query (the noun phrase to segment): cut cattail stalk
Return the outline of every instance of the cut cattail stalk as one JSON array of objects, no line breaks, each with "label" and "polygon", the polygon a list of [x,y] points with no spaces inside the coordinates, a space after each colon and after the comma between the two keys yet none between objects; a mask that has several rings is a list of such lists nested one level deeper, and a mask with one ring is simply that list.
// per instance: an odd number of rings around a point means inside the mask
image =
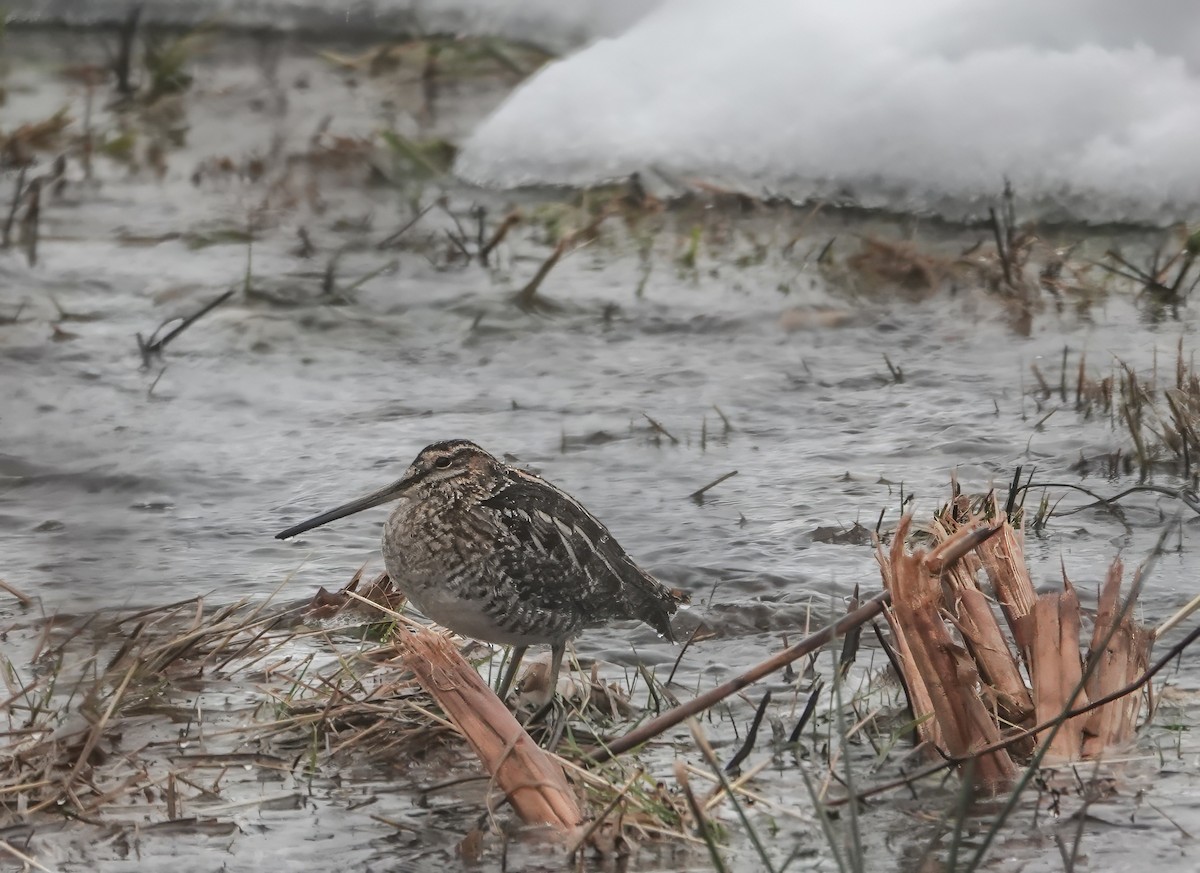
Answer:
[{"label": "cut cattail stalk", "polygon": [[[916,724],[917,735],[922,742],[929,743],[938,748],[945,747],[937,720],[929,717],[933,710],[932,700],[921,671],[915,666],[905,627],[897,617],[893,607],[889,606],[885,611],[885,615],[894,635],[895,653],[903,674],[910,705]],[[892,593],[895,587],[893,567],[887,553],[879,546],[877,553],[885,590]],[[901,525],[906,527],[907,522],[902,520]]]},{"label": "cut cattail stalk", "polygon": [[[1082,667],[1080,656],[1080,604],[1074,588],[1064,577],[1064,591],[1039,596],[1030,615],[1025,620],[1029,628],[1029,667],[1038,724],[1054,717],[1058,714],[1086,704],[1087,700],[1082,690],[1074,697],[1082,682]],[[1045,759],[1049,763],[1078,760],[1082,757],[1084,717],[1080,716],[1065,723],[1054,735]]]},{"label": "cut cattail stalk", "polygon": [[[907,515],[900,525],[888,554],[879,549],[878,560],[889,565],[890,572],[884,574],[885,584],[891,584],[894,625],[900,627],[911,656],[911,671],[905,678],[911,683],[918,676],[927,688],[932,712],[946,750],[953,756],[962,756],[1000,740],[999,727],[977,691],[980,684],[978,669],[964,648],[954,641],[942,616],[942,594],[940,581],[930,570],[924,552],[905,553],[904,541],[912,518]],[[973,771],[974,782],[987,789],[998,790],[1012,781],[1017,769],[1007,751],[996,751],[980,757]],[[974,530],[962,528],[950,540],[973,537]],[[929,713],[917,710],[921,704],[913,700],[914,715],[919,719]]]},{"label": "cut cattail stalk", "polygon": [[435,700],[472,747],[497,786],[502,790],[523,822],[532,825],[544,825],[564,835],[570,834],[582,823],[583,815],[561,767],[537,745],[475,670],[446,638],[427,629],[399,634],[398,644],[421,685]]},{"label": "cut cattail stalk", "polygon": [[[1098,700],[1124,687],[1146,671],[1149,663],[1151,635],[1132,620],[1129,609],[1122,610],[1121,590],[1123,566],[1118,558],[1113,562],[1099,597],[1099,606],[1088,657],[1097,662],[1087,684],[1088,699]],[[1132,742],[1143,695],[1133,694],[1124,696],[1089,713],[1084,730],[1083,757],[1098,757],[1107,749],[1118,749]]]},{"label": "cut cattail stalk", "polygon": [[994,694],[995,704],[1002,723],[1015,726],[1023,724],[1033,713],[1033,703],[1007,641],[986,596],[976,585],[975,581],[981,562],[974,554],[947,570],[944,578],[949,590],[945,593],[951,603],[951,619],[976,663],[982,679]]},{"label": "cut cattail stalk", "polygon": [[[1121,563],[1115,562],[1102,589],[1086,663],[1081,652],[1082,613],[1076,590],[1065,576],[1063,591],[1036,595],[1024,560],[1022,534],[1010,525],[994,496],[987,514],[999,524],[972,516],[964,502],[939,515],[930,527],[936,543],[930,554],[904,548],[912,517],[904,517],[889,549],[876,549],[884,586],[892,600],[887,616],[894,633],[896,653],[921,738],[952,760],[973,759],[973,779],[982,786],[1001,787],[1017,772],[1014,761],[1028,759],[1035,749],[1035,736],[1023,736],[1019,743],[1002,743],[1006,736],[1060,720],[1059,716],[1132,686],[1148,667],[1153,634],[1132,621],[1132,603],[1121,598]],[[1045,760],[1062,762],[1098,757],[1133,740],[1141,709],[1141,694],[1128,694],[1056,726]],[[979,584],[983,570],[993,585],[998,611]],[[975,750],[993,749],[1002,744],[1006,750],[977,754]],[[1052,732],[1043,730],[1036,738],[1045,741]]]},{"label": "cut cattail stalk", "polygon": [[[996,598],[1011,630],[1015,633],[1022,619],[1033,611],[1036,595],[1024,560],[1023,545],[1023,533],[1016,531],[1006,521],[1000,533],[981,548],[978,553],[995,593]],[[997,502],[993,501],[993,512],[998,516],[1003,514]],[[1023,650],[1025,645],[1018,640],[1019,647]]]}]

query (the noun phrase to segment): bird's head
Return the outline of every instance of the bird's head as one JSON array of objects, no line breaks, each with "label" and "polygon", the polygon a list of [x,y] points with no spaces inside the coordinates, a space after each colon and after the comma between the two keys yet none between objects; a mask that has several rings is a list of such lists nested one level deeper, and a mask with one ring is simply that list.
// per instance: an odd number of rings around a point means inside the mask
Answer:
[{"label": "bird's head", "polygon": [[470,440],[454,439],[431,444],[423,449],[409,466],[401,478],[380,490],[309,519],[277,534],[276,539],[286,539],[346,516],[398,499],[420,500],[434,498],[448,502],[474,498],[482,498],[492,493],[504,476],[504,464]]}]

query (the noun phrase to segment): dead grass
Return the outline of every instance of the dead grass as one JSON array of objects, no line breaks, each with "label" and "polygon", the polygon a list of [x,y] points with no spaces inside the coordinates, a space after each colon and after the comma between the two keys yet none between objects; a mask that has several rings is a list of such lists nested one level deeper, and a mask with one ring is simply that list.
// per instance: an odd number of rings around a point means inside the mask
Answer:
[{"label": "dead grass", "polygon": [[[1113,429],[1125,437],[1125,444],[1106,457],[1079,460],[1079,472],[1088,473],[1098,466],[1110,477],[1135,471],[1143,481],[1160,472],[1192,479],[1200,453],[1200,372],[1196,368],[1194,352],[1185,352],[1182,336],[1177,346],[1173,367],[1152,367],[1149,372],[1140,372],[1122,360],[1115,360],[1108,375],[1099,375],[1090,369],[1086,355],[1079,356],[1074,383],[1074,408],[1085,420],[1105,416]],[[1041,379],[1035,395],[1040,405],[1055,398],[1056,391]]]},{"label": "dead grass", "polygon": [[[600,732],[588,720],[617,721],[636,715],[620,690],[584,673],[578,676],[573,740],[561,756],[540,751],[448,639],[396,617],[403,600],[384,574],[368,583],[358,575],[340,592],[321,590],[306,604],[244,601],[212,611],[199,598],[136,613],[36,622],[27,665],[3,658],[4,698],[0,706],[0,823],[36,826],[65,820],[114,826],[177,822],[185,828],[219,826],[224,810],[294,802],[293,795],[263,796],[262,785],[299,773],[326,779],[344,771],[432,758],[469,760],[464,738],[480,752],[480,736],[501,739],[484,743],[489,819],[497,819],[506,800],[526,822],[556,822],[574,850],[622,852],[637,840],[690,839],[682,830],[682,803],[634,761],[587,769],[577,763],[586,749],[576,744]],[[539,805],[553,783],[550,806]],[[507,734],[490,733],[507,722]]]},{"label": "dead grass", "polygon": [[[42,814],[90,819],[143,798],[153,812],[172,819],[195,795],[202,771],[221,761],[268,769],[287,768],[287,756],[278,753],[299,746],[327,749],[332,757],[352,749],[372,757],[441,742],[449,732],[428,718],[428,704],[389,647],[367,649],[328,630],[304,626],[320,616],[321,604],[287,609],[264,603],[241,602],[212,612],[196,599],[131,615],[102,616],[82,623],[43,623],[27,672],[11,661],[5,663],[5,730],[0,735],[0,809],[16,820],[36,819]],[[182,712],[180,704],[194,694],[215,695],[254,688],[254,700],[230,713]],[[205,755],[187,753],[193,732],[204,737]],[[173,739],[169,724],[182,718],[189,724]],[[219,788],[205,789],[206,800],[221,796]]]},{"label": "dead grass", "polygon": [[36,162],[36,152],[57,151],[63,147],[67,130],[72,125],[74,120],[66,108],[62,108],[51,115],[41,120],[24,124],[6,133],[0,129],[0,168],[11,167],[28,167]]},{"label": "dead grass", "polygon": [[345,73],[363,74],[373,78],[391,76],[400,79],[427,83],[442,77],[461,79],[502,75],[514,81],[525,78],[551,59],[552,55],[531,45],[490,37],[432,36],[383,43],[353,55],[326,50],[320,52],[321,57],[336,69]]}]

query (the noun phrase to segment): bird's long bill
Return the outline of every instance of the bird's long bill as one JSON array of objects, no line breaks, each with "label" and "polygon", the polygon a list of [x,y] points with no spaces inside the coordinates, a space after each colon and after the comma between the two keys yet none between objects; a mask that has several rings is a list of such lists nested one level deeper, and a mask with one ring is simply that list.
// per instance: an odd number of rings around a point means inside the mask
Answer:
[{"label": "bird's long bill", "polygon": [[409,478],[403,478],[373,493],[313,517],[276,534],[276,539],[287,539],[330,522],[382,504],[398,498],[406,491],[410,483]]}]

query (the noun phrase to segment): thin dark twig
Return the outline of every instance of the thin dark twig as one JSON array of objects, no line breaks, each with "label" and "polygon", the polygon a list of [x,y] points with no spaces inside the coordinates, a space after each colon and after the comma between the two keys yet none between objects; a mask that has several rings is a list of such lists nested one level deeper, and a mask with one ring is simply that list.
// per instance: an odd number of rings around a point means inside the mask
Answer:
[{"label": "thin dark twig", "polygon": [[569,240],[564,237],[556,246],[535,273],[532,279],[518,292],[516,299],[518,306],[527,309],[533,308],[536,302],[538,289],[553,268],[567,251]]},{"label": "thin dark twig", "polygon": [[431,211],[435,204],[430,204],[419,211],[407,222],[396,231],[376,244],[376,248],[381,250],[392,246],[410,229],[422,219],[427,214]]},{"label": "thin dark twig", "polygon": [[463,239],[458,237],[448,229],[443,230],[446,235],[454,245],[458,248],[465,258],[469,260],[472,256]]},{"label": "thin dark twig", "polygon": [[1000,219],[994,207],[989,207],[989,212],[992,228],[1005,281],[1008,286],[1013,287],[1013,282],[1009,253],[1005,244]]},{"label": "thin dark twig", "polygon": [[722,421],[725,433],[735,430],[726,414],[722,411],[720,407],[713,403],[712,407],[716,412]]},{"label": "thin dark twig", "polygon": [[1024,491],[1030,488],[1065,488],[1075,490],[1092,497],[1096,502],[1085,506],[1055,514],[1056,515],[1069,515],[1091,508],[1098,504],[1106,507],[1133,493],[1140,492],[1159,493],[1179,500],[1200,515],[1200,500],[1184,489],[1172,489],[1162,486],[1147,484],[1132,486],[1108,498],[1102,496],[1082,486],[1073,483],[1041,482],[1028,482],[1024,485],[1019,487],[1018,491]]},{"label": "thin dark twig", "polygon": [[125,98],[133,94],[135,89],[130,80],[134,42],[136,37],[140,17],[144,8],[140,3],[133,6],[124,20],[118,28],[118,49],[116,57],[112,60],[112,70],[116,79],[116,91]]},{"label": "thin dark twig", "polygon": [[1108,272],[1109,273],[1139,284],[1145,284],[1148,280],[1140,276],[1133,275],[1103,262],[1097,262],[1093,261],[1092,264]]},{"label": "thin dark twig", "polygon": [[872,622],[872,627],[876,637],[889,661],[894,675],[898,677],[905,697],[908,721],[913,726],[908,733],[909,741],[914,747],[919,744],[919,735],[916,724],[916,714],[913,706],[911,690],[894,648],[886,638],[878,622]]},{"label": "thin dark twig", "polygon": [[703,628],[703,624],[698,624],[693,630],[681,648],[679,653],[666,680],[662,685],[665,687],[670,685],[685,654]]},{"label": "thin dark twig", "polygon": [[167,366],[163,365],[147,390],[147,397],[152,396],[157,385],[165,373]]},{"label": "thin dark twig", "polygon": [[819,677],[814,683],[807,703],[799,719],[788,740],[789,745],[799,742],[804,728],[811,718],[824,688],[824,682]]},{"label": "thin dark twig", "polygon": [[20,231],[25,247],[26,258],[30,266],[35,266],[37,262],[37,252],[39,237],[40,206],[42,182],[44,177],[38,176],[31,180],[26,189],[24,198],[27,202],[26,212],[21,221]]},{"label": "thin dark twig", "polygon": [[663,425],[647,414],[643,412],[642,414],[653,430],[667,437],[673,444],[678,445],[679,441],[676,437],[667,430]]},{"label": "thin dark twig", "polygon": [[[481,240],[478,251],[480,263],[487,266],[491,254],[507,235],[510,230],[522,219],[519,211],[514,210],[505,216],[501,223],[491,237],[485,242]],[[482,235],[482,223],[480,230]]]},{"label": "thin dark twig", "polygon": [[711,489],[738,474],[738,470],[734,470],[720,476],[702,487],[691,493],[689,497],[698,503],[702,503],[704,495]]},{"label": "thin dark twig", "polygon": [[476,245],[477,251],[480,251],[482,260],[482,250],[486,243],[485,235],[486,231],[486,223],[487,211],[485,207],[478,205],[474,205],[470,211],[470,215],[476,220]]},{"label": "thin dark twig", "polygon": [[1105,256],[1111,258],[1135,274],[1137,281],[1148,285],[1156,283],[1155,274],[1146,271],[1127,260],[1117,250],[1110,249],[1105,252]]},{"label": "thin dark twig", "polygon": [[1011,521],[1016,504],[1015,502],[1017,494],[1020,489],[1020,481],[1022,470],[1022,465],[1017,465],[1009,492],[1005,507],[1005,516]]},{"label": "thin dark twig", "polygon": [[[1191,252],[1185,250],[1184,259],[1180,268],[1169,290],[1173,297],[1177,297],[1179,289],[1194,263],[1195,257]],[[1176,258],[1180,257],[1177,254]]]},{"label": "thin dark twig", "polygon": [[464,241],[468,239],[468,235],[458,217],[449,207],[444,199],[439,199],[435,204],[440,208],[449,216],[454,223],[457,231],[457,240]]},{"label": "thin dark twig", "polygon": [[[860,625],[849,630],[844,637],[842,650],[838,663],[838,670],[841,677],[846,675],[856,658],[861,637],[862,626]],[[851,612],[860,605],[859,587],[856,583],[847,612]]]},{"label": "thin dark twig", "polygon": [[735,754],[724,767],[726,773],[733,773],[749,755],[753,749],[761,723],[771,699],[771,693],[769,689],[764,695],[757,709],[743,744]]},{"label": "thin dark twig", "polygon": [[204,306],[198,311],[182,320],[179,325],[161,338],[156,339],[152,333],[149,341],[143,339],[140,333],[136,335],[139,348],[143,356],[144,362],[148,362],[150,357],[160,353],[167,344],[199,319],[232,297],[237,289],[230,289]]},{"label": "thin dark twig", "polygon": [[18,171],[16,179],[13,197],[3,231],[0,247],[7,248],[11,245],[11,232],[25,187],[26,166],[21,166]]}]

